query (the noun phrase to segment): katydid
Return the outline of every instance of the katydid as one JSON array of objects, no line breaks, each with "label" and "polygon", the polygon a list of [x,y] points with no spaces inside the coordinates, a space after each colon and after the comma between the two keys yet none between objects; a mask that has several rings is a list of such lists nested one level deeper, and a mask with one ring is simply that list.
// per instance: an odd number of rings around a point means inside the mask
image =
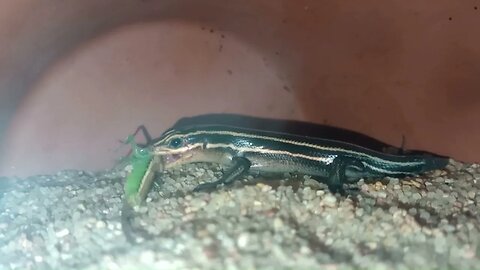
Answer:
[{"label": "katydid", "polygon": [[[129,135],[124,143],[131,145],[130,164],[132,168],[130,173],[128,174],[124,188],[126,200],[132,206],[140,205],[146,197],[152,183],[155,172],[160,163],[157,156],[153,155],[152,149],[149,146],[151,141],[151,137],[144,126],[139,126],[135,132],[131,135]],[[135,136],[140,131],[142,131],[147,141],[146,147],[139,146],[135,141]]]},{"label": "katydid", "polygon": [[[140,126],[134,134],[128,136],[127,139],[123,143],[131,145],[130,158],[131,171],[128,175],[124,186],[125,198],[124,205],[122,211],[122,228],[128,241],[131,243],[135,243],[133,231],[130,221],[133,215],[133,211],[132,207],[140,205],[144,201],[152,183],[156,168],[160,164],[159,157],[153,155],[151,150],[148,146],[151,139],[146,130],[143,126]],[[147,147],[140,147],[135,141],[135,136],[139,130],[142,130],[147,140]],[[140,231],[143,235],[147,234],[141,230]]]}]

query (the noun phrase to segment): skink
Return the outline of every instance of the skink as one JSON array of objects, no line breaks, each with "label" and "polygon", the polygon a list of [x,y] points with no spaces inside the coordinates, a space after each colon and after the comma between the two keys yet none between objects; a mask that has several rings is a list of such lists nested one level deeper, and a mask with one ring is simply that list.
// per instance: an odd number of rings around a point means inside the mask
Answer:
[{"label": "skink", "polygon": [[[143,126],[141,128],[150,142],[144,146],[152,155],[151,163],[156,161],[156,167],[149,163],[149,168],[156,168],[164,170],[184,164],[198,162],[208,162],[222,164],[230,167],[219,180],[198,185],[193,191],[205,191],[212,190],[221,185],[227,186],[237,180],[243,175],[249,172],[266,173],[295,173],[309,175],[317,180],[325,182],[333,192],[342,192],[343,184],[355,182],[363,178],[401,177],[420,174],[432,170],[444,168],[448,162],[448,158],[424,154],[395,155],[380,152],[357,145],[341,141],[252,129],[223,125],[198,125],[167,130],[160,138],[152,140]],[[146,189],[151,183],[142,183],[143,194],[138,194],[140,200],[146,196]],[[143,181],[151,181],[152,177],[145,176]],[[147,174],[153,174],[147,170]]]}]

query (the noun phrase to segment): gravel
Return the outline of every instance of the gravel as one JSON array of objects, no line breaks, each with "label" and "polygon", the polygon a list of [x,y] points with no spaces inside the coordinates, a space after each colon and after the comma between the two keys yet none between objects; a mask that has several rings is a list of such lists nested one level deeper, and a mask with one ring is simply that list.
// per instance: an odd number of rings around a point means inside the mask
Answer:
[{"label": "gravel", "polygon": [[347,197],[331,194],[324,185],[305,176],[289,175],[270,180],[249,176],[241,183],[209,193],[190,193],[198,183],[212,181],[220,176],[222,168],[209,164],[191,164],[159,175],[145,205],[136,209],[130,224],[151,234],[146,239],[137,234],[137,245],[128,242],[122,230],[121,215],[125,170],[102,172],[62,171],[54,175],[33,176],[24,179],[0,178],[0,269],[319,269],[480,269],[480,218],[478,205],[480,200],[480,165],[451,161],[446,170],[435,171],[421,177],[413,177],[401,180],[392,177],[367,184],[362,180],[356,185],[358,191]]}]

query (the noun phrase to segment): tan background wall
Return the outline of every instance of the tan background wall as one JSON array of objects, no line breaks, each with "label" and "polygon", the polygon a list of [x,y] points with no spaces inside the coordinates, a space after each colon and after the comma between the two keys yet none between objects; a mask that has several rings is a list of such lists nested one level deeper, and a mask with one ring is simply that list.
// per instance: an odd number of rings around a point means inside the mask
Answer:
[{"label": "tan background wall", "polygon": [[388,1],[339,2],[335,1],[258,1],[179,1],[86,0],[73,2],[54,0],[42,1],[27,0],[0,2],[0,138],[3,142],[0,175],[45,173],[67,168],[100,169],[108,167],[121,153],[113,151],[118,145],[117,140],[123,138],[142,122],[158,135],[180,117],[204,113],[229,112],[277,118],[301,119],[333,125],[359,131],[395,145],[400,145],[402,133],[406,136],[407,147],[432,151],[466,161],[480,161],[480,56],[480,1],[424,1],[420,2]]}]

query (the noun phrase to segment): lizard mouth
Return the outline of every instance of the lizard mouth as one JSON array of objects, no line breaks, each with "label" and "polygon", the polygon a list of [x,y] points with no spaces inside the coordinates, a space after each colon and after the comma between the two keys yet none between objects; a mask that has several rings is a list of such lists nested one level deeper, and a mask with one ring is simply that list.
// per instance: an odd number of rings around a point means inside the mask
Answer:
[{"label": "lizard mouth", "polygon": [[182,164],[191,162],[196,157],[198,153],[195,148],[191,148],[183,151],[173,152],[175,151],[159,151],[156,153],[162,156],[163,162],[166,168],[168,168],[176,166]]},{"label": "lizard mouth", "polygon": [[180,154],[169,154],[164,156],[164,164],[165,168],[168,168],[176,166],[184,163],[188,163],[189,161],[193,156],[193,154],[191,153],[182,153]]},{"label": "lizard mouth", "polygon": [[180,158],[181,160],[182,155],[180,154],[168,154],[170,155],[166,155],[164,158],[166,164],[170,164],[175,162],[179,160]]}]

